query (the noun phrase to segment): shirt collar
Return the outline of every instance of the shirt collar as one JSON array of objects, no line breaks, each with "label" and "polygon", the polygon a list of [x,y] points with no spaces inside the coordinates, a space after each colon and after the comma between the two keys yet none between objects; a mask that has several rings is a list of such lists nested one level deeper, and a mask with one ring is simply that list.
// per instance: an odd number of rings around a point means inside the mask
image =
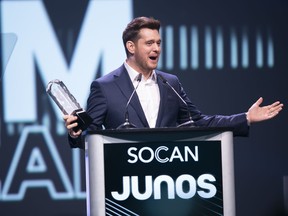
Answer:
[{"label": "shirt collar", "polygon": [[[132,82],[136,81],[138,77],[139,73],[140,72],[138,72],[129,65],[128,65],[126,61],[124,61],[124,65]],[[157,76],[155,70],[153,70],[151,75],[147,81],[150,80],[156,83],[157,83]]]}]

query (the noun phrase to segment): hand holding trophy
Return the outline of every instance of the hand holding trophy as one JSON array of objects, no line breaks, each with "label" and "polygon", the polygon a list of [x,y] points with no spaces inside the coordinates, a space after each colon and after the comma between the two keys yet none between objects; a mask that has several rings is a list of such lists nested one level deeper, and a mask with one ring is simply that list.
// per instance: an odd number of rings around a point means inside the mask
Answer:
[{"label": "hand holding trophy", "polygon": [[58,106],[64,115],[73,115],[77,116],[77,120],[78,126],[72,129],[77,132],[80,128],[83,132],[91,123],[92,119],[80,105],[75,98],[69,91],[63,82],[57,79],[54,80],[50,81],[47,85],[46,91],[48,94]]}]

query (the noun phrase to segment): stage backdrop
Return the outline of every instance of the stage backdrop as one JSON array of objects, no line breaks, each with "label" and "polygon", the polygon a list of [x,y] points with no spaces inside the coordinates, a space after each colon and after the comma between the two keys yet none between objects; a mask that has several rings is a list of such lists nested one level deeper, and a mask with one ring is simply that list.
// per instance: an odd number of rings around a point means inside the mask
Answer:
[{"label": "stage backdrop", "polygon": [[[288,94],[287,76],[288,66],[288,31],[287,27],[288,13],[288,2],[283,0],[242,1],[148,0],[142,1],[124,0],[24,1],[14,1],[2,0],[0,4],[1,50],[1,83],[0,105],[1,109],[0,178],[0,216],[21,215],[86,215],[85,187],[84,151],[70,149],[67,142],[67,137],[61,113],[48,97],[45,91],[46,86],[49,81],[56,78],[62,80],[83,107],[85,107],[91,81],[109,72],[122,64],[125,59],[125,54],[121,39],[123,29],[132,18],[138,16],[151,16],[162,21],[162,57],[159,63],[159,69],[178,75],[188,95],[204,114],[232,114],[246,111],[260,96],[264,97],[264,103],[269,104],[278,99],[287,104]],[[235,138],[235,166],[236,200],[237,216],[256,216],[284,215],[285,199],[288,195],[283,192],[288,185],[284,180],[288,173],[287,119],[288,113],[286,108],[277,118],[270,121],[252,125],[249,138]]]}]

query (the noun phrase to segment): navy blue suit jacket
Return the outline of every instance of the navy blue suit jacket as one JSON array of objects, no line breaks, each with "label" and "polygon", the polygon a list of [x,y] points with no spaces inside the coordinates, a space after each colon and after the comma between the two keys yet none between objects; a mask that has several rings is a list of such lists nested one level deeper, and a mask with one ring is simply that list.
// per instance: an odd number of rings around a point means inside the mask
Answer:
[{"label": "navy blue suit jacket", "polygon": [[[92,82],[90,93],[87,103],[87,113],[92,117],[93,121],[88,130],[109,129],[115,129],[125,121],[126,105],[134,89],[134,88],[124,64],[122,66],[108,74]],[[187,96],[177,77],[174,75],[166,73],[156,70],[156,74],[162,75],[173,87],[186,102],[190,111],[193,120],[196,126],[205,127],[229,127],[233,128],[234,135],[239,136],[247,136],[249,131],[249,127],[247,123],[246,114],[244,113],[229,116],[211,115],[205,115],[200,112]],[[156,123],[156,127],[174,127],[189,120],[189,118],[186,105],[182,102],[168,85],[164,83],[158,78],[158,83],[160,95],[160,104],[158,116]],[[137,95],[135,93],[128,107],[129,119],[130,123],[134,124],[138,128],[149,128],[149,126]],[[79,141],[82,139],[73,139],[69,138],[71,147],[78,147],[83,148],[83,142]]]}]

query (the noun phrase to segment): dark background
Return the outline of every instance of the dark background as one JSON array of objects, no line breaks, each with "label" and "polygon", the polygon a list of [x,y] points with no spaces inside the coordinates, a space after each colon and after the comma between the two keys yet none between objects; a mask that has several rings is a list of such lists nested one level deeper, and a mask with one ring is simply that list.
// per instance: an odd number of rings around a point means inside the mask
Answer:
[{"label": "dark background", "polygon": [[[172,70],[165,68],[165,64],[159,69],[178,75],[188,95],[204,114],[230,114],[244,112],[262,95],[265,105],[272,103],[278,99],[286,105],[288,96],[287,71],[288,31],[287,27],[288,13],[288,2],[283,0],[223,1],[204,0],[200,1],[190,0],[147,0],[143,1],[133,1],[133,16],[152,16],[161,21],[163,29],[168,26],[174,26],[174,66]],[[236,208],[238,216],[276,216],[285,215],[284,188],[283,177],[288,175],[288,147],[286,139],[288,112],[285,108],[278,117],[270,121],[256,124],[251,126],[249,138],[235,138],[234,143],[236,199]],[[24,213],[28,215],[86,215],[85,199],[61,201],[52,200],[45,189],[36,189],[30,191],[21,202],[9,202],[0,200],[0,215],[16,215]],[[67,46],[66,33],[72,29],[74,33],[74,42],[76,41],[78,34],[87,5],[87,1],[43,1],[68,62],[70,61],[71,55]],[[193,70],[189,68],[184,70],[179,67],[179,53],[178,28],[182,25],[187,26],[188,32],[191,26],[197,26],[199,31],[199,67]],[[224,38],[224,68],[215,68],[215,52],[213,59],[214,66],[210,69],[206,68],[204,62],[205,53],[204,46],[204,31],[207,26],[211,28],[213,37],[217,27],[222,27]],[[246,69],[241,66],[240,42],[238,42],[239,66],[233,69],[230,65],[230,32],[234,27],[240,40],[243,27],[248,29],[249,43],[249,65]],[[263,55],[266,56],[266,44],[267,31],[272,34],[274,49],[274,67],[267,66],[265,59],[263,67],[256,67],[256,48],[255,37],[259,30],[263,36],[264,48]],[[14,144],[19,137],[10,137],[2,131],[1,136],[0,159],[0,174],[2,185],[15,150]],[[59,149],[61,156],[66,157],[69,147],[64,145]],[[53,137],[61,144],[66,143],[66,136],[61,137]],[[66,162],[67,169],[71,171],[71,163],[68,155]],[[165,44],[165,38],[163,38],[163,61],[166,57]],[[40,85],[38,91],[44,93],[45,87]],[[6,123],[1,119],[2,130]],[[84,167],[84,157],[80,166]],[[98,33],[105,34],[100,28]],[[2,102],[2,89],[0,98]],[[3,112],[1,106],[1,116]],[[85,152],[81,152],[82,157]],[[83,181],[85,176],[83,172]]]}]

